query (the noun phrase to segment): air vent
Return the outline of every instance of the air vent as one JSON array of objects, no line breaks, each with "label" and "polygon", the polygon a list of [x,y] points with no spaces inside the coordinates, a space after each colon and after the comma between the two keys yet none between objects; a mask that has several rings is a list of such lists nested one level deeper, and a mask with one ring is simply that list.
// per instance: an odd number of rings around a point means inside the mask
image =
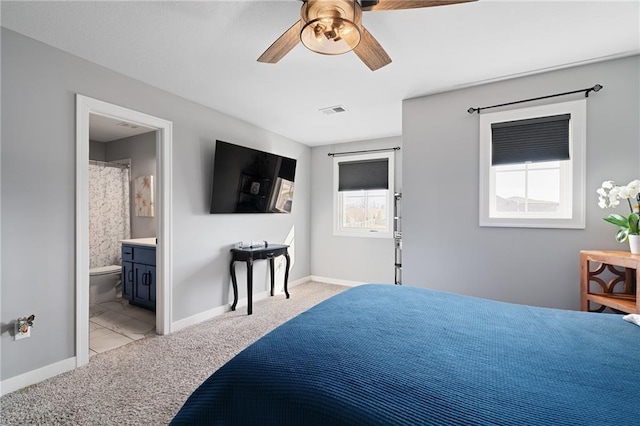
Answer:
[{"label": "air vent", "polygon": [[136,129],[139,127],[138,125],[125,122],[121,122],[116,125],[122,127],[127,127],[132,129]]},{"label": "air vent", "polygon": [[319,111],[326,115],[330,115],[340,113],[346,112],[347,110],[344,106],[339,105],[325,108],[321,108]]}]

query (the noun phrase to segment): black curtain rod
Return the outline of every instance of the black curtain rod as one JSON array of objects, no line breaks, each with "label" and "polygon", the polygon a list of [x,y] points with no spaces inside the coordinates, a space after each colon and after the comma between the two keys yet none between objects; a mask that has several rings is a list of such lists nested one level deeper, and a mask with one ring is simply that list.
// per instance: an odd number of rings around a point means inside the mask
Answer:
[{"label": "black curtain rod", "polygon": [[370,150],[352,151],[350,152],[330,153],[327,155],[331,157],[336,156],[353,154],[366,153],[375,152],[392,151],[390,150],[396,151],[401,149],[402,148],[396,146],[396,147],[391,148],[387,148]]},{"label": "black curtain rod", "polygon": [[590,92],[597,92],[603,88],[603,86],[599,84],[592,86],[594,87],[578,90],[572,91],[550,95],[534,98],[522,100],[506,103],[489,106],[485,107],[470,108],[466,111],[470,114],[476,112],[480,113],[481,110],[511,105],[539,100],[555,97],[578,93],[585,92],[585,97],[588,97]]}]

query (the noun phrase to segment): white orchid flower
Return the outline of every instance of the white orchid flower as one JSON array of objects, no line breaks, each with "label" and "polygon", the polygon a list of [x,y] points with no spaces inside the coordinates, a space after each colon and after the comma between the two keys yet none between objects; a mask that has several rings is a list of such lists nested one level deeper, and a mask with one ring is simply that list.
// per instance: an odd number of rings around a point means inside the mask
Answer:
[{"label": "white orchid flower", "polygon": [[620,189],[618,193],[618,197],[622,199],[626,199],[631,198],[630,192],[626,186],[622,187],[620,187]]},{"label": "white orchid flower", "polygon": [[636,198],[640,192],[640,180],[634,180],[629,183],[626,187],[627,191],[629,192],[630,198]]},{"label": "white orchid flower", "polygon": [[630,182],[625,186],[615,186],[613,181],[604,181],[601,188],[596,191],[598,195],[598,204],[599,208],[616,207],[621,204],[621,200],[626,200],[625,205],[627,203],[632,213],[627,217],[616,214],[610,214],[603,220],[618,227],[618,231],[615,238],[619,242],[624,242],[633,235],[636,236],[640,235],[639,217],[640,213],[640,180],[637,179]]},{"label": "white orchid flower", "polygon": [[600,198],[598,204],[601,209],[608,208],[606,200],[604,198]]},{"label": "white orchid flower", "polygon": [[612,198],[617,198],[619,195],[620,190],[621,192],[621,187],[617,186],[612,187],[609,192],[609,197]]}]

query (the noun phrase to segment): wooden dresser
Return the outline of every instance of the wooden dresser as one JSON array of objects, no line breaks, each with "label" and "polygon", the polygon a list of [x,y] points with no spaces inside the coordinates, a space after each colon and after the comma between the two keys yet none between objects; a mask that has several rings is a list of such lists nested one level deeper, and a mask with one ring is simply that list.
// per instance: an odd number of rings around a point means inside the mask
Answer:
[{"label": "wooden dresser", "polygon": [[[585,250],[580,252],[580,260],[581,270],[580,274],[581,288],[581,311],[588,311],[601,312],[607,307],[626,313],[640,313],[640,287],[636,285],[640,279],[640,255],[634,255],[629,252],[621,251],[607,251]],[[591,304],[599,305],[599,307],[592,308]]]}]

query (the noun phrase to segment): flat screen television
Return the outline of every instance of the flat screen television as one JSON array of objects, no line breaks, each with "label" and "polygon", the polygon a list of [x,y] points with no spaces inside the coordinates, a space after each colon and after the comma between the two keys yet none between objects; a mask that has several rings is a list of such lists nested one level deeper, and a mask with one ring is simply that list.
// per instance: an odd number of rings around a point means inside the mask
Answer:
[{"label": "flat screen television", "polygon": [[210,213],[215,214],[240,213],[291,213],[293,198],[296,160],[289,158],[217,140],[215,150]]}]

